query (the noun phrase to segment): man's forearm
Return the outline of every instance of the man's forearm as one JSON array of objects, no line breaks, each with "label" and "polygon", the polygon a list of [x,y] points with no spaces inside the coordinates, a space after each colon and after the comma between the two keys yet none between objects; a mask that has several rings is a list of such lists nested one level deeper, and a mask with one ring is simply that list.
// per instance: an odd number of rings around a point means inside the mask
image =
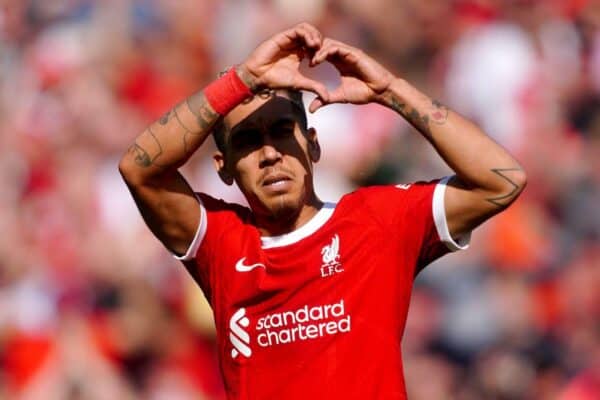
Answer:
[{"label": "man's forearm", "polygon": [[[187,161],[191,156],[203,143],[221,117],[208,100],[208,87],[186,99],[167,112],[139,135],[121,161],[120,169],[127,171],[129,175],[142,180],[160,176],[166,173],[173,172]],[[242,67],[236,67],[236,73],[243,83],[252,90],[255,86],[252,77]]]},{"label": "man's forearm", "polygon": [[381,102],[399,113],[427,138],[440,155],[453,170],[463,183],[474,189],[479,189],[488,193],[487,201],[497,206],[507,206],[517,197],[525,183],[525,174],[516,160],[505,150],[486,135],[474,124],[465,118],[450,110],[439,102],[431,99],[403,80],[397,78],[382,97]]},{"label": "man's forearm", "polygon": [[147,179],[165,172],[175,170],[185,163],[205,140],[220,117],[212,108],[205,98],[204,93],[200,91],[177,105],[148,127],[138,136],[121,161],[121,170],[126,170],[140,179]]}]

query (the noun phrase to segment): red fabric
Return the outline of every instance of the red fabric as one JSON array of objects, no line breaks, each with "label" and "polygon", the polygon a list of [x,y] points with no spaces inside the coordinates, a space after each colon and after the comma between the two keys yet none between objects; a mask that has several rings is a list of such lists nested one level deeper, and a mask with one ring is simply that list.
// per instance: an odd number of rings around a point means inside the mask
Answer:
[{"label": "red fabric", "polygon": [[245,99],[252,95],[251,91],[239,77],[236,72],[235,68],[231,68],[225,75],[210,84],[204,89],[204,93],[208,102],[217,113],[223,116],[228,113]]},{"label": "red fabric", "polygon": [[50,337],[43,335],[28,335],[24,334],[17,334],[8,341],[5,351],[4,359],[4,367],[10,382],[19,390],[25,387],[33,376],[37,373],[49,356],[54,347],[54,343]]},{"label": "red fabric", "polygon": [[485,3],[465,0],[455,3],[454,8],[455,12],[460,18],[470,20],[474,22],[485,23],[492,21],[498,17],[498,7],[492,4]]},{"label": "red fabric", "polygon": [[[400,342],[403,335],[415,271],[449,250],[439,240],[432,213],[432,202],[435,183],[418,183],[401,187],[387,186],[364,188],[343,197],[329,216],[316,231],[297,237],[293,243],[278,247],[263,248],[260,235],[247,208],[216,200],[202,193],[201,198],[207,213],[207,230],[196,255],[197,277],[214,311],[221,369],[229,399],[406,399]],[[265,267],[247,268],[259,262]]]}]

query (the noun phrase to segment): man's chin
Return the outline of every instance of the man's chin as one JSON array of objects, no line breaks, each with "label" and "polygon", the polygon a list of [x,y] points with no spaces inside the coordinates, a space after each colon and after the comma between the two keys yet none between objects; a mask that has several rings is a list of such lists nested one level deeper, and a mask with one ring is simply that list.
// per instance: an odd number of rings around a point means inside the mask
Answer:
[{"label": "man's chin", "polygon": [[281,200],[283,201],[273,204],[271,204],[268,208],[271,219],[284,220],[295,217],[300,212],[298,205],[292,202]]},{"label": "man's chin", "polygon": [[266,209],[268,218],[273,220],[284,221],[289,220],[295,218],[299,214],[301,206],[300,201],[291,199],[289,195],[281,195],[274,198],[269,199],[267,202],[263,203]]}]

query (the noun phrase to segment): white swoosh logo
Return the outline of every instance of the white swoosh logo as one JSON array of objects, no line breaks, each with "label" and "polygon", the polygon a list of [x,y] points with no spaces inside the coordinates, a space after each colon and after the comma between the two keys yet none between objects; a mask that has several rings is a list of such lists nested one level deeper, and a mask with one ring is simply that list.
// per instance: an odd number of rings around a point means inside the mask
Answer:
[{"label": "white swoosh logo", "polygon": [[411,187],[412,184],[399,184],[395,186],[400,189],[407,190]]},{"label": "white swoosh logo", "polygon": [[236,264],[235,267],[236,271],[241,272],[248,272],[258,267],[262,267],[266,269],[265,265],[261,263],[258,263],[250,265],[246,265],[244,264],[246,257],[242,257]]}]

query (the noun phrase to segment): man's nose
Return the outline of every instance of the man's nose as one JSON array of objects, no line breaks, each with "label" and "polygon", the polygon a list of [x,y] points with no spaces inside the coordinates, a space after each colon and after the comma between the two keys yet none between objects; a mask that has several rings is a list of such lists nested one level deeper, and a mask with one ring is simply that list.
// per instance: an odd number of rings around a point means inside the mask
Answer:
[{"label": "man's nose", "polygon": [[281,159],[282,155],[280,151],[275,144],[268,135],[265,135],[263,143],[261,150],[262,154],[262,163],[272,163],[277,161]]}]

